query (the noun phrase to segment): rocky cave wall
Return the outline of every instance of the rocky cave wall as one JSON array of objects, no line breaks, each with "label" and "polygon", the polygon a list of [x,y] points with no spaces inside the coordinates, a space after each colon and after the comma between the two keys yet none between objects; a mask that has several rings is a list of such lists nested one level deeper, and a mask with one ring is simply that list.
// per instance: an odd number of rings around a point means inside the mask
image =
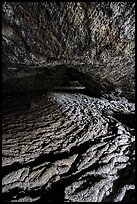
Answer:
[{"label": "rocky cave wall", "polygon": [[94,93],[101,95],[104,93],[108,94],[112,93],[119,96],[125,96],[134,101],[135,87],[135,3],[125,2],[50,2],[4,2],[2,10],[2,35],[3,83],[3,92],[10,92],[21,91],[36,89],[47,89],[67,81],[72,73],[80,82]]},{"label": "rocky cave wall", "polygon": [[[13,202],[46,202],[51,201],[66,202],[122,202],[135,201],[135,85],[135,2],[3,2],[2,7],[2,88],[3,92],[2,115],[2,191],[3,201]],[[60,91],[55,88],[60,87]]]}]

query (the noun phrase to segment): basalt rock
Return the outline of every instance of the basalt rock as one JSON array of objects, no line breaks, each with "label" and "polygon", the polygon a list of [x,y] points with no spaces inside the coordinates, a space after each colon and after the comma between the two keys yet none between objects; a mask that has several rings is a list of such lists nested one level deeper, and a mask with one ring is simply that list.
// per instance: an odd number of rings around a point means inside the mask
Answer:
[{"label": "basalt rock", "polygon": [[[3,201],[8,202],[49,202],[55,201],[62,202],[125,202],[135,201],[135,104],[129,100],[135,101],[135,32],[135,3],[125,2],[3,2],[2,7],[2,58],[3,62],[2,73],[2,83],[4,96],[3,100],[2,121],[2,189]],[[72,84],[79,87],[68,91],[68,85]],[[57,89],[47,93],[47,89]]]},{"label": "basalt rock", "polygon": [[[56,86],[62,78],[60,85],[69,79],[72,74],[78,80],[92,92],[98,95],[106,94],[112,94],[116,96],[124,96],[134,101],[135,87],[135,34],[135,2],[4,2],[2,5],[2,50],[3,68],[2,72],[3,76],[3,92],[7,92],[10,87],[10,92],[14,92],[20,90],[27,90],[44,89]],[[54,68],[58,69],[58,65],[64,66],[64,71],[55,72],[51,78],[48,74],[49,67],[54,70]],[[35,82],[38,73],[43,74],[43,79]],[[25,76],[29,74],[30,79]]]},{"label": "basalt rock", "polygon": [[[53,92],[46,95],[35,95],[28,99],[31,106],[26,106],[27,95],[21,96],[14,98],[9,98],[9,105],[4,104],[3,108],[2,131],[2,185],[3,201],[12,202],[18,202],[25,201],[36,202],[40,201],[44,203],[50,201],[62,202],[66,201],[71,202],[105,202],[134,201],[135,197],[135,154],[134,149],[135,143],[134,120],[135,104],[131,103],[124,99],[110,101],[104,98],[100,99],[77,93],[71,93]],[[130,115],[132,122],[132,128],[128,120],[125,125],[121,123],[120,117],[116,118],[116,114],[121,115]]]}]

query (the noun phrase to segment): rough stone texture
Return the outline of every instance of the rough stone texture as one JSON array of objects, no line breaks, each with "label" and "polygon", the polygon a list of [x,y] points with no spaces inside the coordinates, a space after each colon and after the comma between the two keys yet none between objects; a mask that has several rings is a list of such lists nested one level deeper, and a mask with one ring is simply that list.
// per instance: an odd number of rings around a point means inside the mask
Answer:
[{"label": "rough stone texture", "polygon": [[[95,98],[79,93],[75,93],[51,92],[51,93],[40,95],[26,95],[13,97],[9,97],[3,101],[2,138],[2,185],[3,201],[18,202],[35,202],[39,201],[44,202],[51,201],[84,202],[101,202],[134,201],[135,197],[135,183],[134,179],[135,167],[134,161],[135,157],[134,147],[135,137],[134,129],[135,123],[134,119],[135,103],[130,103],[124,98],[119,98],[119,100],[108,100],[104,98]],[[121,122],[120,115],[126,120]]]},{"label": "rough stone texture", "polygon": [[[2,189],[3,201],[18,202],[40,202],[56,201],[79,202],[83,201],[90,202],[122,202],[135,201],[135,152],[134,148],[135,134],[135,90],[135,3],[125,2],[3,2],[2,7],[2,83],[4,96],[3,100],[2,121]],[[69,90],[68,85],[76,86]],[[48,93],[45,91],[55,89]]]},{"label": "rough stone texture", "polygon": [[[62,83],[68,79],[67,77],[72,74],[85,86],[94,93],[98,95],[103,94],[113,93],[113,95],[125,96],[134,101],[135,85],[135,61],[135,2],[4,2],[2,9],[2,29],[3,79],[3,92],[8,92],[8,88],[11,92],[15,92],[15,86],[11,84],[16,84],[17,91],[20,90],[20,82],[23,90],[29,90],[40,89],[41,84],[44,90],[52,86],[56,86],[59,80],[58,71],[53,73],[53,78],[51,79],[46,70],[55,68],[58,65],[62,65],[66,67],[62,73],[60,72]],[[35,85],[35,80],[37,77],[33,72],[39,73],[43,75],[43,66],[47,75],[42,79],[41,83],[38,81]],[[31,77],[31,85],[28,79],[23,79],[26,75]]]}]

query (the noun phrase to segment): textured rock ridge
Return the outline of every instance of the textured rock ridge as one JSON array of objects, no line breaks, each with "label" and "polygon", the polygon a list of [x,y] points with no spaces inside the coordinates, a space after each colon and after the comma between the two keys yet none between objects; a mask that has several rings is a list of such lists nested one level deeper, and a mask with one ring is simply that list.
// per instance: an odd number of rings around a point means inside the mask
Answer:
[{"label": "textured rock ridge", "polygon": [[[44,96],[31,98],[31,105],[27,108],[22,104],[22,110],[17,105],[11,105],[10,109],[4,114],[2,128],[3,132],[2,137],[2,172],[3,176],[2,183],[2,188],[4,201],[58,201],[79,202],[83,201],[90,202],[97,202],[110,201],[114,202],[124,200],[129,201],[134,199],[135,182],[134,179],[134,161],[135,157],[134,146],[135,137],[134,130],[134,104],[122,99],[116,101],[104,99],[93,98],[82,94],[63,93],[55,92]],[[132,127],[128,124],[123,124],[114,116],[118,114],[131,115],[132,119]],[[23,102],[23,97],[16,100]],[[129,197],[127,194],[131,192]]]}]

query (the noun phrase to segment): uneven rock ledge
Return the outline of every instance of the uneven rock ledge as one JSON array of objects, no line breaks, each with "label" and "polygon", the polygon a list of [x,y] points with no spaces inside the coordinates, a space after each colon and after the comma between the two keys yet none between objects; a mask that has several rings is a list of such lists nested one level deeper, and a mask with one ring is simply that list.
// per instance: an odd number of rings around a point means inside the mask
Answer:
[{"label": "uneven rock ledge", "polygon": [[39,201],[45,202],[49,201],[68,202],[80,201],[91,202],[101,202],[134,201],[135,197],[135,182],[134,178],[135,170],[135,154],[134,150],[135,134],[134,130],[135,122],[134,114],[135,108],[135,103],[130,103],[124,98],[120,98],[116,100],[108,100],[104,98],[94,98],[81,93],[66,93],[53,91],[46,94],[17,96],[15,97],[8,97],[8,99],[3,101],[3,113],[2,128],[3,132],[2,139],[2,171],[3,177],[2,181],[3,201],[17,202],[24,201],[36,202]]}]

